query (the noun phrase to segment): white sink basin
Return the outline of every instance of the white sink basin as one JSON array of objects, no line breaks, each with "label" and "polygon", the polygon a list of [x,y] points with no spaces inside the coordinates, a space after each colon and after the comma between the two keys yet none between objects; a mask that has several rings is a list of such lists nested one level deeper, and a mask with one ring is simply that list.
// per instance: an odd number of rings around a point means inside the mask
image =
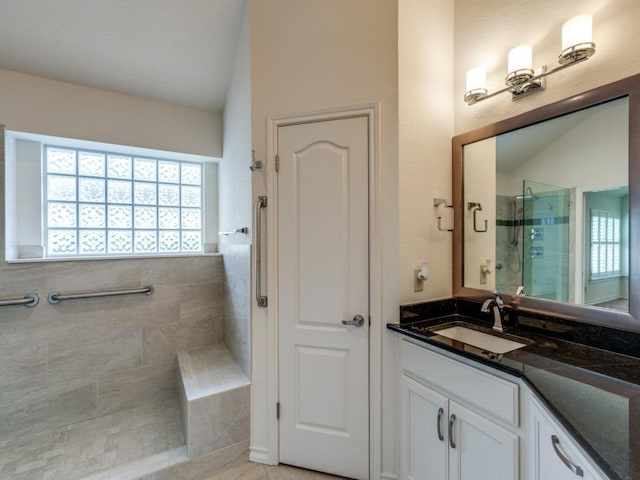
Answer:
[{"label": "white sink basin", "polygon": [[462,343],[470,345],[491,352],[498,354],[503,354],[526,346],[526,344],[482,332],[461,326],[455,326],[432,331],[437,334]]}]

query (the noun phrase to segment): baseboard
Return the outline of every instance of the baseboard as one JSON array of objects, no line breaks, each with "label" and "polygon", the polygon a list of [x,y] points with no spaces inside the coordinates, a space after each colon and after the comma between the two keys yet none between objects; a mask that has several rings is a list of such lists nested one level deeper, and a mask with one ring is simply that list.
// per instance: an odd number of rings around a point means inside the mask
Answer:
[{"label": "baseboard", "polygon": [[382,473],[380,477],[381,480],[397,480],[397,475],[392,473]]},{"label": "baseboard", "polygon": [[275,465],[277,464],[270,460],[269,450],[265,448],[257,447],[250,447],[249,452],[249,458],[251,462],[259,463],[269,465]]}]

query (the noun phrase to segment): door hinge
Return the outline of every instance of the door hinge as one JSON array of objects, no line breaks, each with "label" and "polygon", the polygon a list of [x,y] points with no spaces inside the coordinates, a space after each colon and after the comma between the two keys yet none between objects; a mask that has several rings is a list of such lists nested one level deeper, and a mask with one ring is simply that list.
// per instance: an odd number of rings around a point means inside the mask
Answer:
[{"label": "door hinge", "polygon": [[280,402],[277,402],[276,407],[276,417],[279,421],[280,417]]},{"label": "door hinge", "polygon": [[278,172],[279,172],[280,165],[280,161],[279,156],[280,155],[276,154],[275,159],[275,171]]}]

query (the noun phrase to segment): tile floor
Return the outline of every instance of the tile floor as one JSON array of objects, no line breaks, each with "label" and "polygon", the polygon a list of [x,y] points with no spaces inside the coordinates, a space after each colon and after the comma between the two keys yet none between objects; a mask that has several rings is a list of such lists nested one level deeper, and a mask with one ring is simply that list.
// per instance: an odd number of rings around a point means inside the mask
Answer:
[{"label": "tile floor", "polygon": [[247,462],[236,467],[215,475],[206,480],[344,480],[344,477],[340,477],[303,469],[286,465],[270,466]]},{"label": "tile floor", "polygon": [[133,478],[132,473],[143,474],[185,460],[186,456],[179,406],[176,399],[144,406],[93,419],[39,434],[0,441],[0,480],[97,480]]}]

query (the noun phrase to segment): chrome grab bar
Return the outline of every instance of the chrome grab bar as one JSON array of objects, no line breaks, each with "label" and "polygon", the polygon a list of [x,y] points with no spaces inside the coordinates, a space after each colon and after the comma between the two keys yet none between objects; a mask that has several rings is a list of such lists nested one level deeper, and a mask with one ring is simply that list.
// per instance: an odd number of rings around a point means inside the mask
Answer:
[{"label": "chrome grab bar", "polygon": [[262,228],[260,210],[267,207],[267,196],[258,196],[255,205],[255,286],[255,293],[257,305],[259,307],[267,307],[267,296],[262,295],[261,288],[261,272]]},{"label": "chrome grab bar", "polygon": [[147,286],[142,288],[125,290],[82,293],[74,294],[62,294],[59,292],[51,292],[48,296],[48,303],[55,304],[65,300],[70,300],[92,298],[138,294],[142,294],[151,295],[154,290],[153,286]]},{"label": "chrome grab bar", "polygon": [[581,467],[574,464],[568,459],[563,454],[560,450],[558,446],[560,442],[559,438],[555,435],[551,435],[551,440],[553,448],[556,454],[569,470],[577,476],[583,477],[584,473]]},{"label": "chrome grab bar", "polygon": [[39,298],[37,294],[33,293],[27,293],[23,298],[17,299],[0,300],[0,306],[11,306],[20,305],[28,307],[35,307],[39,302]]}]

